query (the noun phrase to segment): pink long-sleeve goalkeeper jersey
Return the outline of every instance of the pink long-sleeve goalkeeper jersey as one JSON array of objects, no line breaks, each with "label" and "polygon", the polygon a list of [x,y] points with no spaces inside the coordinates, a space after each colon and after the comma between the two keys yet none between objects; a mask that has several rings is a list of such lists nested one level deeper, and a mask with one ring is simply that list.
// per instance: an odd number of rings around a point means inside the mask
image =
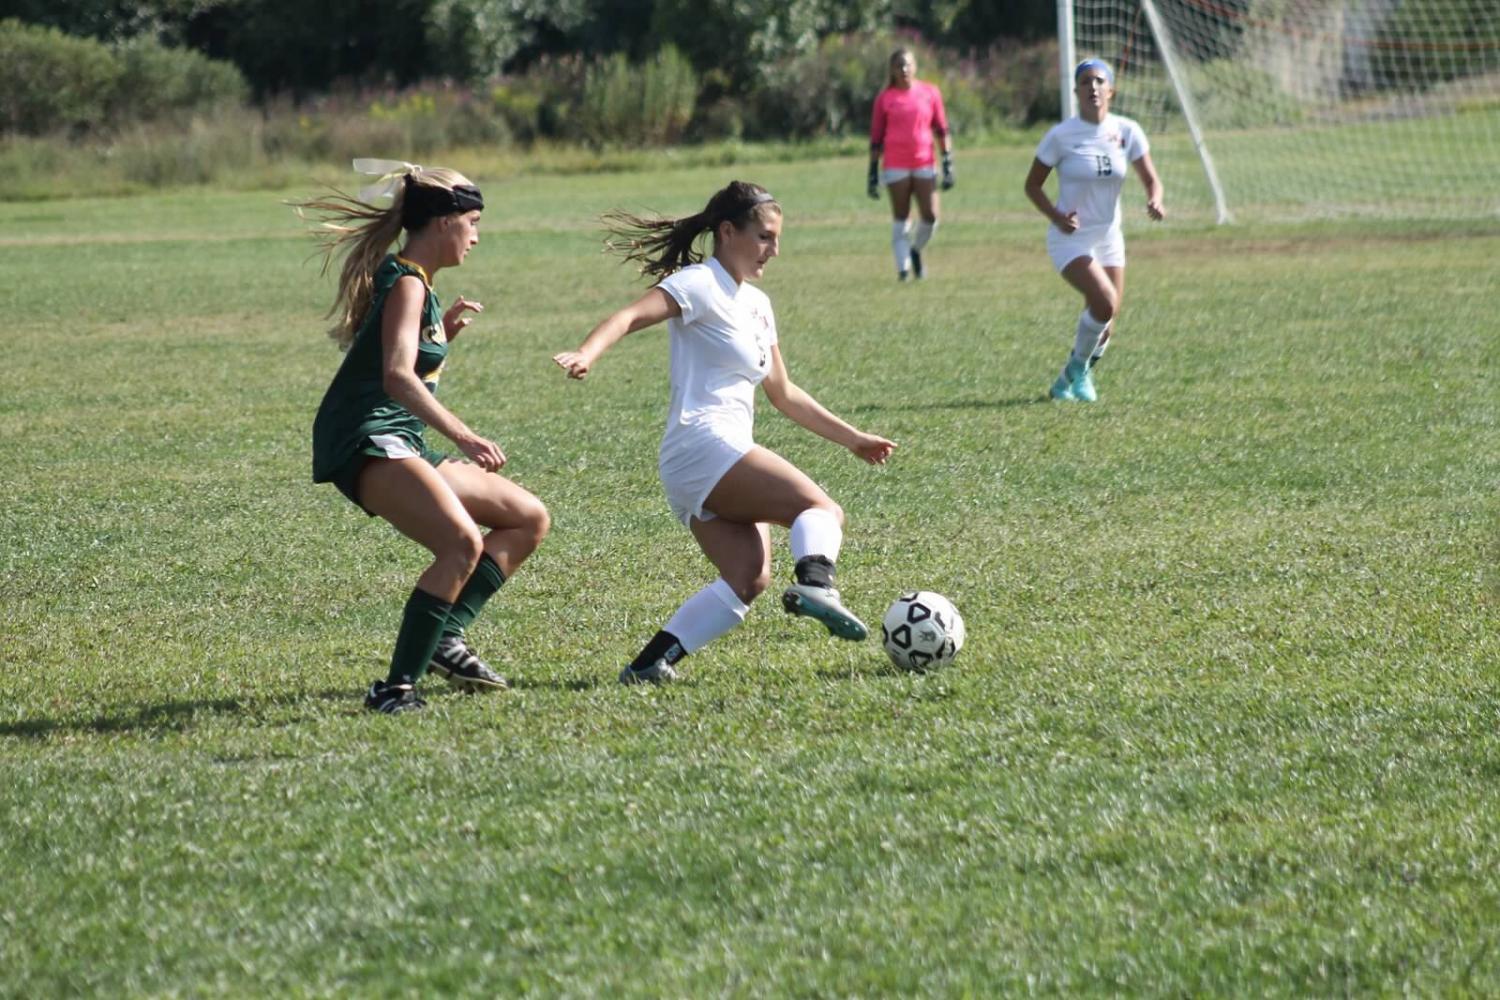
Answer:
[{"label": "pink long-sleeve goalkeeper jersey", "polygon": [[871,126],[871,144],[882,146],[883,166],[887,169],[915,169],[934,166],[934,130],[944,134],[949,130],[940,89],[934,85],[915,79],[909,89],[888,86],[879,93],[874,105]]}]

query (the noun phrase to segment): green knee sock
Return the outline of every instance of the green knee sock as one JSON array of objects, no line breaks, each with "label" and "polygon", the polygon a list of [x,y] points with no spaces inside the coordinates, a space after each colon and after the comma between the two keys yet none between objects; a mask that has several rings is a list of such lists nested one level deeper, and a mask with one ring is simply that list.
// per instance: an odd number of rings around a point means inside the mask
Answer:
[{"label": "green knee sock", "polygon": [[424,675],[453,608],[451,604],[418,588],[413,590],[405,606],[387,681],[391,684],[415,684]]},{"label": "green knee sock", "polygon": [[443,637],[461,637],[480,612],[486,603],[503,585],[505,578],[499,566],[487,552],[480,557],[477,567],[455,600],[443,631]]}]

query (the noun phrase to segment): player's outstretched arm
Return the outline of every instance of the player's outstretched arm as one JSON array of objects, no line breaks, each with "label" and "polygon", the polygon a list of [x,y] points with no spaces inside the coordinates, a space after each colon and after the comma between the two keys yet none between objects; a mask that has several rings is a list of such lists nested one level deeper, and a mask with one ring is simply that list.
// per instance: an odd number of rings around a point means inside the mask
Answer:
[{"label": "player's outstretched arm", "polygon": [[596,326],[577,350],[561,352],[553,356],[554,362],[560,366],[570,378],[583,379],[603,353],[628,334],[657,324],[667,319],[681,315],[681,310],[676,301],[661,288],[655,286],[633,303],[615,312]]},{"label": "player's outstretched arm", "polygon": [[808,430],[845,447],[869,464],[884,464],[896,447],[896,443],[877,435],[868,434],[852,426],[828,410],[813,397],[790,380],[777,344],[771,346],[771,366],[762,386],[773,406],[796,423]]}]

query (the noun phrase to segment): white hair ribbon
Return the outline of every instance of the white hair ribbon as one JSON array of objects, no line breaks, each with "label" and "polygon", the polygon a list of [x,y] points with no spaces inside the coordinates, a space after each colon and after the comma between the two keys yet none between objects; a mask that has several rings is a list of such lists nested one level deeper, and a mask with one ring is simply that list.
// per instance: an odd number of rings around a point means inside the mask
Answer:
[{"label": "white hair ribbon", "polygon": [[371,205],[394,199],[398,189],[407,175],[423,169],[418,165],[403,161],[372,158],[357,158],[352,161],[353,169],[358,173],[375,176],[379,178],[376,182],[361,189],[359,193],[360,202]]}]

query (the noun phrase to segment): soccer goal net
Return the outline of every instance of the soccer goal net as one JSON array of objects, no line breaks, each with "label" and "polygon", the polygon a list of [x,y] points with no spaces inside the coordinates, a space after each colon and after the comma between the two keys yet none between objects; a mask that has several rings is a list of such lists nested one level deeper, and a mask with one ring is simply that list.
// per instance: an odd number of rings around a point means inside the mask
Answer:
[{"label": "soccer goal net", "polygon": [[1153,156],[1175,211],[1244,221],[1357,215],[1396,218],[1450,218],[1500,220],[1500,0],[1059,0],[1060,47],[1068,81],[1075,61],[1097,55],[1116,67],[1115,112],[1140,120],[1152,142]]}]

